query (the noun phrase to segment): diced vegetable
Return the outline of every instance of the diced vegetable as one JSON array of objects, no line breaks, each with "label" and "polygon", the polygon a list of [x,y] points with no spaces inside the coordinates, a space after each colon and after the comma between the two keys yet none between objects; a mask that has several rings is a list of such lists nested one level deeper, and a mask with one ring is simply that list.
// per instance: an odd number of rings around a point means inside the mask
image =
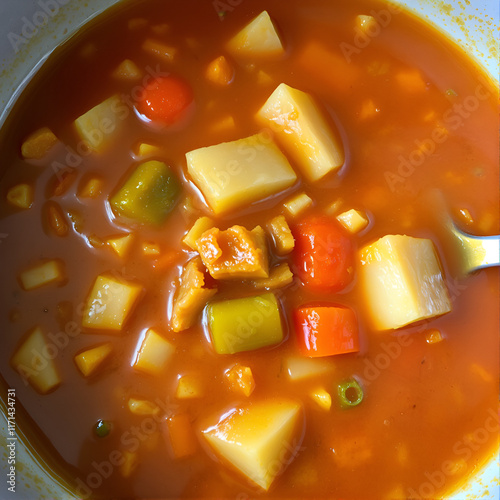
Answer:
[{"label": "diced vegetable", "polygon": [[219,214],[240,208],[282,191],[295,183],[297,177],[286,158],[272,141],[263,135],[259,134],[247,138],[198,149],[187,153],[188,172],[214,212]]},{"label": "diced vegetable", "polygon": [[137,156],[144,158],[144,157],[153,156],[159,153],[160,149],[158,146],[152,144],[141,142],[138,146],[136,152]]},{"label": "diced vegetable", "polygon": [[183,239],[182,242],[186,245],[193,250],[197,251],[196,242],[201,236],[205,231],[214,227],[214,222],[211,218],[203,216],[203,217],[198,218],[189,231]]},{"label": "diced vegetable", "polygon": [[175,458],[180,459],[192,455],[197,451],[198,445],[190,420],[189,415],[185,413],[179,413],[168,418],[166,422],[168,430],[170,444]]},{"label": "diced vegetable", "polygon": [[50,201],[44,206],[44,211],[46,216],[48,227],[53,234],[59,237],[65,237],[69,232],[70,228],[65,216],[60,205],[54,202]]},{"label": "diced vegetable", "polygon": [[160,408],[155,404],[150,401],[141,399],[133,398],[129,398],[127,406],[131,413],[142,416],[157,416],[160,412]]},{"label": "diced vegetable", "polygon": [[310,378],[317,377],[330,372],[334,369],[334,365],[330,361],[330,360],[314,358],[306,358],[302,356],[294,356],[286,359],[284,366],[287,373],[291,380],[296,381],[301,381]]},{"label": "diced vegetable", "polygon": [[190,399],[199,398],[204,395],[204,385],[199,375],[193,374],[187,374],[179,378],[175,394],[176,399]]},{"label": "diced vegetable", "polygon": [[369,15],[358,15],[356,18],[356,27],[364,33],[369,36],[370,36],[375,32],[373,31],[378,29],[378,25],[377,21],[373,16]]},{"label": "diced vegetable", "polygon": [[243,366],[239,364],[236,364],[224,372],[224,374],[231,390],[236,393],[243,394],[245,397],[249,397],[255,389],[255,382],[251,368],[247,366]]},{"label": "diced vegetable", "polygon": [[324,210],[325,215],[333,216],[337,215],[340,210],[340,209],[343,204],[343,200],[339,198],[334,201],[327,206]]},{"label": "diced vegetable", "polygon": [[441,342],[443,339],[443,337],[440,331],[436,329],[430,329],[425,332],[425,338],[427,343],[429,344],[433,344]]},{"label": "diced vegetable", "polygon": [[203,435],[214,451],[250,480],[267,491],[275,478],[288,463],[279,458],[287,452],[293,454],[299,438],[299,424],[301,413],[301,406],[295,401],[276,399],[256,403],[243,407],[234,409],[222,418],[218,417],[216,424],[203,430]]},{"label": "diced vegetable", "polygon": [[218,279],[238,279],[267,278],[269,274],[268,258],[264,232],[259,225],[250,231],[241,226],[233,226],[224,231],[214,228],[205,231],[196,242],[197,249],[204,264],[213,278]]},{"label": "diced vegetable", "polygon": [[186,264],[183,270],[180,280],[180,288],[173,302],[172,317],[172,327],[173,331],[178,332],[186,329],[190,327],[196,322],[199,315],[209,299],[217,292],[216,288],[209,289],[205,287],[204,269],[200,259],[197,257]]},{"label": "diced vegetable", "polygon": [[335,292],[343,289],[352,281],[354,272],[353,251],[351,242],[341,229],[336,221],[326,217],[319,217],[313,216],[304,220],[293,228],[293,232],[295,239],[294,260],[298,275],[307,287],[320,292]]},{"label": "diced vegetable", "polygon": [[64,281],[66,278],[63,262],[57,259],[53,259],[39,263],[21,272],[19,276],[19,280],[24,290],[31,290],[43,286]]},{"label": "diced vegetable", "polygon": [[75,120],[74,124],[81,139],[84,140],[91,149],[97,152],[101,152],[105,150],[120,130],[120,125],[123,120],[123,113],[124,105],[118,95],[114,95],[97,105]]},{"label": "diced vegetable", "polygon": [[8,202],[12,205],[24,209],[28,209],[32,206],[34,199],[34,191],[32,186],[28,184],[22,183],[24,184],[18,184],[9,188],[8,192],[6,197]]},{"label": "diced vegetable", "polygon": [[153,39],[147,39],[142,43],[142,48],[144,51],[160,57],[164,59],[169,62],[173,61],[177,54],[178,50],[174,47]]},{"label": "diced vegetable", "polygon": [[230,354],[258,349],[262,347],[278,344],[283,340],[283,332],[277,299],[271,292],[256,296],[210,303],[207,309],[208,325],[214,349],[219,354]]},{"label": "diced vegetable", "polygon": [[363,248],[359,255],[360,263],[359,270],[360,284],[366,298],[367,308],[375,327],[380,330],[396,329],[414,322],[444,314],[452,310],[452,306],[445,281],[442,274],[438,255],[431,240],[399,235],[388,235]]},{"label": "diced vegetable", "polygon": [[362,402],[364,395],[363,391],[359,383],[355,379],[351,379],[343,382],[338,385],[338,393],[340,406],[345,409],[353,407],[358,405]]},{"label": "diced vegetable", "polygon": [[427,91],[427,85],[423,78],[421,72],[417,69],[410,69],[408,70],[404,70],[400,72],[396,75],[396,80],[400,86],[404,89],[405,92],[412,93],[419,93]]},{"label": "diced vegetable", "polygon": [[125,59],[116,69],[113,73],[113,76],[118,79],[127,80],[136,80],[142,77],[142,72],[137,66],[134,62],[129,59]]},{"label": "diced vegetable", "polygon": [[361,121],[363,121],[369,119],[374,118],[380,110],[376,105],[372,99],[367,99],[361,104],[361,108],[359,113],[359,117]]},{"label": "diced vegetable", "polygon": [[279,141],[285,149],[296,161],[303,175],[311,182],[317,181],[328,174],[337,170],[343,165],[345,157],[342,144],[329,125],[312,97],[308,94],[282,83],[275,90],[257,114],[258,120],[266,126],[270,127],[277,136]]},{"label": "diced vegetable", "polygon": [[147,332],[135,359],[133,366],[135,369],[151,375],[160,375],[167,365],[175,351],[175,347],[153,329],[149,329]]},{"label": "diced vegetable", "polygon": [[280,215],[275,217],[268,222],[267,227],[273,239],[274,245],[277,255],[282,256],[288,254],[293,250],[295,243],[292,233],[284,216]]},{"label": "diced vegetable", "polygon": [[305,355],[311,357],[320,357],[355,352],[359,352],[358,326],[355,314],[350,308],[337,306],[311,306],[298,308],[294,313],[295,327],[300,350]]},{"label": "diced vegetable", "polygon": [[11,364],[16,371],[20,374],[24,381],[28,381],[36,390],[43,394],[50,392],[57,388],[62,381],[59,375],[54,359],[54,352],[47,343],[41,328],[37,326],[32,331],[28,333],[14,353],[11,360]]},{"label": "diced vegetable", "polygon": [[95,433],[97,437],[102,438],[107,437],[110,433],[112,429],[112,425],[111,422],[100,419],[99,419],[95,425],[94,428],[94,433]]},{"label": "diced vegetable", "polygon": [[111,206],[116,214],[139,223],[154,225],[161,225],[175,206],[181,189],[179,182],[170,169],[165,163],[152,160],[141,164],[134,170],[120,189],[110,199]]},{"label": "diced vegetable", "polygon": [[142,291],[142,287],[139,284],[126,282],[106,275],[99,275],[96,279],[84,307],[82,321],[82,325],[87,328],[120,331],[128,318],[137,302]]},{"label": "diced vegetable", "polygon": [[284,209],[286,210],[291,217],[296,218],[312,206],[313,200],[305,193],[299,193],[286,200],[283,204]]},{"label": "diced vegetable", "polygon": [[74,360],[81,373],[86,377],[92,375],[110,355],[112,351],[112,347],[111,343],[106,343],[101,345],[85,350],[74,357]]},{"label": "diced vegetable", "polygon": [[106,244],[110,246],[119,257],[124,257],[129,251],[134,239],[134,235],[131,233],[125,235],[107,239]]},{"label": "diced vegetable", "polygon": [[137,467],[139,463],[139,458],[137,452],[128,450],[122,451],[122,461],[119,469],[122,477],[127,478],[131,476]]},{"label": "diced vegetable", "polygon": [[247,57],[252,56],[257,56],[261,57],[266,56],[278,56],[284,52],[282,43],[275,27],[267,11],[263,11],[240,31],[228,42],[227,47],[228,51],[235,55]]},{"label": "diced vegetable", "polygon": [[88,179],[81,186],[78,191],[78,196],[81,198],[89,198],[94,199],[101,195],[103,191],[104,182],[102,178],[94,175]]},{"label": "diced vegetable", "polygon": [[313,401],[317,403],[320,408],[327,411],[330,410],[332,402],[331,396],[324,388],[318,388],[313,390],[310,394],[310,396],[313,400]]},{"label": "diced vegetable", "polygon": [[234,77],[234,70],[231,65],[226,58],[222,55],[217,58],[210,63],[207,68],[205,75],[207,79],[213,83],[220,85],[227,85],[231,83]]},{"label": "diced vegetable", "polygon": [[46,192],[47,197],[61,196],[67,192],[77,177],[78,173],[76,169],[72,168],[68,168],[58,172],[53,176]]},{"label": "diced vegetable", "polygon": [[58,141],[57,137],[55,135],[49,128],[43,127],[30,135],[23,143],[21,147],[21,154],[26,159],[42,159]]},{"label": "diced vegetable", "polygon": [[166,125],[170,125],[178,121],[184,116],[187,109],[193,100],[193,96],[191,88],[185,81],[178,77],[170,75],[168,76],[158,77],[147,86],[137,104],[138,111],[148,119],[154,122]]},{"label": "diced vegetable", "polygon": [[338,215],[336,218],[342,225],[346,229],[352,234],[356,234],[364,229],[368,226],[369,221],[366,215],[362,211],[351,209]]},{"label": "diced vegetable", "polygon": [[158,243],[152,242],[144,242],[142,246],[142,251],[144,256],[148,256],[149,257],[154,256],[158,256],[161,252],[160,246]]},{"label": "diced vegetable", "polygon": [[272,77],[266,72],[262,70],[259,70],[257,74],[257,83],[261,85],[270,85],[274,82],[273,81]]},{"label": "diced vegetable", "polygon": [[265,289],[270,290],[281,288],[286,286],[293,282],[293,275],[288,264],[284,262],[282,262],[270,270],[268,278],[261,278],[255,279],[250,281],[250,284],[254,289],[261,290]]}]

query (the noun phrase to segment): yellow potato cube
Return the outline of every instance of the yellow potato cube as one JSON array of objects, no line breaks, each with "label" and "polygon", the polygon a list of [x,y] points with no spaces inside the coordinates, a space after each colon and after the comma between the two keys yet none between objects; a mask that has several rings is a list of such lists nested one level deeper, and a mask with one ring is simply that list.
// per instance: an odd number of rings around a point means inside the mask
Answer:
[{"label": "yellow potato cube", "polygon": [[29,382],[36,390],[43,394],[50,392],[60,385],[61,379],[55,364],[54,359],[58,353],[58,349],[54,344],[49,345],[46,341],[43,333],[40,327],[35,327],[22,341],[20,345],[16,350],[11,360],[11,364],[19,373],[24,380]]},{"label": "yellow potato cube", "polygon": [[153,375],[160,375],[167,365],[175,351],[175,347],[153,329],[149,329],[146,333],[145,337],[138,352],[135,360],[133,366],[136,370]]},{"label": "yellow potato cube", "polygon": [[142,248],[143,255],[148,256],[157,256],[161,253],[160,246],[158,243],[150,242],[144,242]]},{"label": "yellow potato cube", "polygon": [[135,283],[130,283],[105,275],[99,275],[96,279],[84,306],[82,322],[84,327],[92,329],[100,329],[116,331],[120,331],[131,313],[142,291],[142,286]]},{"label": "yellow potato cube", "polygon": [[169,62],[172,62],[176,56],[178,52],[176,48],[166,44],[162,42],[151,39],[146,39],[142,45],[142,49],[146,52],[151,53],[164,59]]},{"label": "yellow potato cube", "polygon": [[105,243],[110,246],[119,257],[124,257],[128,252],[134,239],[133,233],[129,233],[129,234],[113,238],[108,238]]},{"label": "yellow potato cube", "polygon": [[285,359],[285,370],[291,380],[295,381],[299,381],[319,376],[333,371],[334,365],[327,359],[308,358],[301,356],[293,356]]},{"label": "yellow potato cube", "polygon": [[286,158],[272,141],[261,133],[247,138],[198,149],[186,154],[188,172],[214,212],[219,214],[243,207],[277,193],[291,186],[298,179]]},{"label": "yellow potato cube", "polygon": [[227,85],[231,83],[233,79],[234,75],[234,70],[231,65],[228,61],[224,56],[220,56],[214,60],[210,62],[206,70],[205,75],[209,81],[218,85]]},{"label": "yellow potato cube", "polygon": [[257,118],[260,123],[271,128],[284,148],[296,161],[303,175],[311,182],[317,181],[330,173],[338,170],[344,163],[345,157],[343,147],[341,142],[329,125],[311,96],[306,93],[282,83],[275,90],[257,114]]},{"label": "yellow potato cube", "polygon": [[236,393],[240,393],[247,397],[251,395],[255,388],[255,381],[250,367],[237,364],[225,371],[224,374],[231,390]]},{"label": "yellow potato cube", "polygon": [[78,191],[78,196],[81,198],[89,198],[94,199],[98,197],[103,192],[104,180],[97,176],[93,176],[83,183],[83,184]]},{"label": "yellow potato cube", "polygon": [[157,146],[152,144],[147,143],[143,143],[141,142],[137,148],[137,156],[141,157],[142,158],[153,156],[158,154],[160,150],[161,149]]},{"label": "yellow potato cube", "polygon": [[310,393],[310,396],[314,402],[316,402],[320,408],[327,411],[330,410],[332,402],[331,395],[327,391],[322,388],[317,388]]},{"label": "yellow potato cube", "polygon": [[202,431],[204,437],[216,453],[254,483],[267,491],[275,478],[286,467],[287,463],[279,458],[285,453],[289,456],[293,456],[294,450],[299,444],[299,423],[301,412],[301,405],[294,401],[279,399],[257,402],[244,407],[235,409],[225,415],[221,420],[219,415],[215,420],[215,424]]},{"label": "yellow potato cube", "polygon": [[204,395],[204,386],[202,381],[199,376],[191,374],[183,376],[179,378],[175,394],[176,399],[190,399],[199,398]]},{"label": "yellow potato cube", "polygon": [[75,120],[74,124],[81,139],[86,142],[91,149],[97,152],[101,152],[105,150],[119,131],[124,117],[130,112],[117,94],[97,105]]},{"label": "yellow potato cube", "polygon": [[295,245],[295,241],[284,215],[280,215],[271,219],[267,225],[267,227],[273,239],[274,245],[277,255],[282,256],[291,252]]},{"label": "yellow potato cube", "polygon": [[21,154],[26,159],[42,159],[58,141],[57,137],[54,134],[49,128],[43,127],[32,134],[24,141],[21,147]]},{"label": "yellow potato cube", "polygon": [[443,277],[438,255],[431,240],[399,235],[388,235],[367,246],[360,251],[359,257],[360,261],[359,274],[361,288],[364,292],[369,312],[374,325],[378,330],[396,329],[420,320],[431,318],[451,311],[452,306],[445,281]]},{"label": "yellow potato cube", "polygon": [[267,11],[263,11],[240,31],[228,42],[227,47],[228,51],[234,55],[246,57],[251,56],[267,57],[281,55],[284,51],[282,43],[275,27]]},{"label": "yellow potato cube", "polygon": [[125,59],[115,70],[113,73],[113,76],[118,79],[127,80],[136,80],[142,77],[142,72],[137,66],[134,62],[129,59]]},{"label": "yellow potato cube", "polygon": [[129,398],[128,403],[128,407],[131,413],[138,415],[144,416],[148,415],[153,416],[159,415],[161,409],[157,405],[147,400],[143,400],[134,398]]},{"label": "yellow potato cube", "polygon": [[97,369],[108,357],[112,351],[112,347],[111,343],[106,343],[86,350],[78,354],[74,357],[75,363],[82,374],[87,377],[94,373]]},{"label": "yellow potato cube", "polygon": [[64,267],[62,261],[54,259],[40,263],[39,263],[31,267],[20,273],[19,278],[21,284],[24,290],[31,290],[43,286],[64,281],[66,279]]},{"label": "yellow potato cube", "polygon": [[348,230],[351,234],[355,234],[361,231],[367,227],[369,223],[368,217],[363,212],[353,209],[351,209],[340,214],[336,217],[343,227]]},{"label": "yellow potato cube", "polygon": [[18,184],[8,189],[7,195],[7,201],[14,206],[24,209],[28,209],[32,206],[34,198],[34,194],[33,187],[28,184]]},{"label": "yellow potato cube", "polygon": [[211,218],[204,216],[197,219],[182,241],[186,245],[193,250],[197,251],[196,242],[201,236],[204,232],[214,227],[214,222]]},{"label": "yellow potato cube", "polygon": [[303,213],[309,208],[313,205],[313,200],[305,193],[299,193],[286,200],[283,204],[283,206],[287,213],[293,218],[297,217]]}]

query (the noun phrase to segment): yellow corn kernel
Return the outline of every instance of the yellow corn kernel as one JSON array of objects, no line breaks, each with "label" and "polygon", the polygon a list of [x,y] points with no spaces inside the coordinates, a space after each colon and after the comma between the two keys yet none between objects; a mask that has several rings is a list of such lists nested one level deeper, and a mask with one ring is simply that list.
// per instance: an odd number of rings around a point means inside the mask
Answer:
[{"label": "yellow corn kernel", "polygon": [[7,201],[14,206],[24,209],[28,209],[32,206],[34,198],[34,194],[33,187],[28,184],[17,184],[9,189],[7,193]]},{"label": "yellow corn kernel", "polygon": [[62,262],[56,259],[43,262],[29,268],[20,273],[19,280],[24,290],[31,290],[43,286],[63,281],[66,277]]},{"label": "yellow corn kernel", "polygon": [[233,79],[234,75],[234,71],[231,65],[224,56],[220,56],[211,62],[210,62],[206,70],[205,75],[208,80],[216,84],[221,85],[227,85],[231,83]]},{"label": "yellow corn kernel", "polygon": [[182,241],[183,243],[193,250],[197,251],[196,242],[201,236],[205,231],[214,227],[214,221],[208,217],[204,216],[197,219],[191,228],[185,236]]},{"label": "yellow corn kernel", "polygon": [[341,224],[344,228],[348,230],[351,234],[355,234],[361,231],[366,228],[369,222],[368,217],[362,212],[358,210],[351,209],[338,215],[336,218]]},{"label": "yellow corn kernel", "polygon": [[152,39],[146,39],[142,45],[142,49],[147,52],[151,53],[165,59],[170,62],[172,62],[177,54],[177,48],[173,47]]},{"label": "yellow corn kernel", "polygon": [[268,222],[267,227],[272,236],[277,255],[282,256],[288,254],[293,250],[295,243],[293,236],[284,215],[280,215],[275,217]]},{"label": "yellow corn kernel", "polygon": [[236,364],[228,370],[226,370],[224,374],[231,390],[236,393],[240,393],[247,397],[251,395],[255,388],[255,381],[250,367]]},{"label": "yellow corn kernel", "polygon": [[30,135],[24,142],[21,147],[22,156],[26,159],[42,159],[58,141],[58,140],[54,133],[47,127],[43,127]]},{"label": "yellow corn kernel", "polygon": [[429,344],[433,344],[441,342],[443,339],[443,337],[440,331],[436,329],[431,329],[426,331],[425,336],[426,342]]},{"label": "yellow corn kernel", "polygon": [[153,403],[147,400],[143,400],[134,398],[129,398],[128,403],[128,407],[131,413],[136,415],[147,416],[154,416],[159,415],[160,411],[159,407]]},{"label": "yellow corn kernel", "polygon": [[112,348],[111,343],[106,343],[86,350],[76,355],[74,359],[77,366],[81,373],[86,377],[90,376],[103,362],[112,352]]},{"label": "yellow corn kernel", "polygon": [[69,231],[69,226],[61,208],[57,203],[51,202],[46,206],[46,214],[48,222],[48,226],[54,234],[60,237],[63,237],[67,235]]},{"label": "yellow corn kernel", "polygon": [[459,209],[458,211],[458,215],[463,222],[468,225],[473,224],[474,220],[470,212],[467,208],[463,208],[465,209]]},{"label": "yellow corn kernel", "polygon": [[178,383],[175,394],[176,399],[192,399],[202,397],[204,394],[204,387],[202,381],[199,376],[191,374],[183,376],[179,378]]},{"label": "yellow corn kernel", "polygon": [[104,182],[102,178],[95,176],[93,176],[86,181],[80,188],[78,191],[78,196],[81,198],[96,198],[103,193],[103,186]]},{"label": "yellow corn kernel", "polygon": [[300,215],[313,205],[313,201],[307,194],[303,193],[298,194],[293,196],[283,203],[284,209],[294,218]]},{"label": "yellow corn kernel", "polygon": [[132,233],[126,235],[107,239],[106,244],[112,248],[116,254],[120,257],[124,257],[129,251],[134,238]]},{"label": "yellow corn kernel", "polygon": [[310,393],[310,396],[315,403],[317,403],[320,408],[327,411],[330,410],[332,402],[331,395],[327,391],[322,388],[317,388]]},{"label": "yellow corn kernel", "polygon": [[122,454],[123,461],[120,467],[120,472],[122,476],[126,478],[131,476],[134,471],[139,463],[138,456],[136,452],[132,452],[126,449]]}]

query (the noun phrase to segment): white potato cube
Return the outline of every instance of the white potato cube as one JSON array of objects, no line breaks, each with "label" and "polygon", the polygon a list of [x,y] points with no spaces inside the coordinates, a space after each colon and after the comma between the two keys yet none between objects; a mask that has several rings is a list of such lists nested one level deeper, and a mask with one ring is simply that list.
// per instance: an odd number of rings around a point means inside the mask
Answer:
[{"label": "white potato cube", "polygon": [[284,454],[292,457],[296,447],[300,444],[298,424],[301,413],[301,405],[293,401],[279,399],[260,402],[236,409],[228,413],[221,419],[216,418],[217,424],[202,431],[205,438],[215,451],[251,481],[267,491],[275,478],[288,463],[281,458]]},{"label": "white potato cube", "polygon": [[341,142],[329,125],[311,96],[306,93],[282,83],[275,90],[257,114],[258,121],[264,125],[269,127],[276,133],[278,140],[289,154],[295,159],[303,174],[309,181],[317,181],[329,173],[337,170],[343,165],[345,158],[343,147]]},{"label": "white potato cube", "polygon": [[275,27],[267,11],[263,11],[235,35],[227,44],[227,48],[229,52],[236,56],[278,56],[284,52],[282,43]]},{"label": "white potato cube", "polygon": [[343,227],[348,230],[351,234],[355,234],[365,229],[368,225],[369,221],[366,215],[362,212],[354,209],[351,209],[340,214],[336,217]]},{"label": "white potato cube", "polygon": [[160,375],[167,365],[175,351],[175,347],[153,329],[149,329],[136,356],[133,366],[136,370],[153,375]]},{"label": "white potato cube", "polygon": [[53,259],[45,262],[40,263],[21,272],[19,276],[19,279],[24,290],[30,290],[53,283],[63,281],[65,278],[65,273],[63,263],[57,259]]},{"label": "white potato cube", "polygon": [[29,382],[37,391],[44,394],[54,390],[61,382],[54,360],[58,353],[58,348],[53,344],[49,347],[42,331],[39,327],[35,327],[22,342],[14,354],[11,360],[11,364],[20,374],[24,380]]},{"label": "white potato cube", "polygon": [[431,318],[451,311],[452,306],[440,265],[439,258],[431,240],[399,235],[388,235],[360,250],[360,267],[359,271],[360,283],[366,297],[367,304],[374,326],[379,330],[396,329],[420,320]]},{"label": "white potato cube", "polygon": [[286,158],[272,141],[263,135],[259,134],[235,141],[197,149],[186,154],[188,169],[188,173],[202,192],[213,211],[218,214],[251,204],[283,190],[295,183],[297,177]]},{"label": "white potato cube", "polygon": [[105,150],[120,128],[121,123],[128,114],[128,110],[117,94],[97,105],[75,120],[74,124],[81,139],[85,141],[92,150],[99,152]]},{"label": "white potato cube", "polygon": [[319,376],[333,371],[334,365],[327,359],[308,358],[301,356],[293,356],[285,359],[285,369],[290,379],[294,381],[299,381]]},{"label": "white potato cube", "polygon": [[135,283],[129,283],[104,275],[99,275],[95,281],[93,287],[84,307],[82,322],[83,326],[87,328],[120,331],[123,327],[125,322],[129,316],[139,297],[142,291],[142,287]]}]

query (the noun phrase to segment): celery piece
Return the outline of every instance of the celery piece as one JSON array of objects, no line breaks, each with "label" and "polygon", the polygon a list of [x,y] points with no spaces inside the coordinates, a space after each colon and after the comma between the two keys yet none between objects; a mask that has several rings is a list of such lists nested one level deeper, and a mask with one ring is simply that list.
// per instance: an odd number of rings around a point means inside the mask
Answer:
[{"label": "celery piece", "polygon": [[153,225],[159,225],[163,223],[176,204],[180,190],[180,183],[166,164],[158,161],[147,161],[136,168],[123,185],[109,201],[115,214],[137,222]]},{"label": "celery piece", "polygon": [[278,344],[283,340],[283,333],[278,302],[273,293],[265,293],[257,296],[215,302],[209,305],[207,309],[208,324],[215,351],[219,354],[230,354],[258,349],[262,347]]}]

